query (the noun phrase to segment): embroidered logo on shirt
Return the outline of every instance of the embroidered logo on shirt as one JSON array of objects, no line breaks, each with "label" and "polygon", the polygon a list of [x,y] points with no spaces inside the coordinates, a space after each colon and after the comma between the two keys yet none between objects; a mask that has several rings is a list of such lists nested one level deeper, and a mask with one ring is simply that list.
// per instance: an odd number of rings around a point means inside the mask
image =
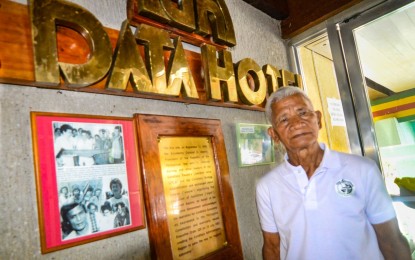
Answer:
[{"label": "embroidered logo on shirt", "polygon": [[343,179],[342,179],[338,181],[335,186],[336,192],[340,195],[346,197],[348,197],[352,195],[355,189],[354,185],[351,181]]}]

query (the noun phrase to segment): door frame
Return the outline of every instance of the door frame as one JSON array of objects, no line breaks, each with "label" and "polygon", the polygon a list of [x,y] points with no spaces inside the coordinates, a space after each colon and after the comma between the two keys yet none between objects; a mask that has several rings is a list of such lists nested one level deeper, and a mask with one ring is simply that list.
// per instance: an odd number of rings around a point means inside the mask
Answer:
[{"label": "door frame", "polygon": [[364,1],[350,8],[320,24],[293,38],[287,42],[289,59],[291,70],[301,75],[301,66],[298,56],[297,48],[326,33],[328,37],[332,54],[336,77],[345,117],[348,136],[350,145],[351,153],[365,156],[372,159],[381,167],[378,147],[375,134],[372,114],[370,108],[370,104],[362,72],[361,72],[359,60],[353,34],[353,30],[369,22],[377,19],[393,11],[413,2],[413,0],[376,0],[372,1]]},{"label": "door frame", "polygon": [[[338,23],[329,23],[327,27],[329,39],[332,51],[336,53],[335,66],[336,75],[339,82],[343,82],[339,86],[343,92],[349,91],[352,104],[354,108],[358,135],[361,143],[362,154],[376,161],[380,167],[379,149],[374,128],[373,118],[370,106],[370,102],[363,73],[361,68],[353,31],[366,24],[376,20],[386,15],[391,13],[408,4],[413,3],[413,0],[392,1],[394,0],[381,3],[367,10],[357,14]],[[341,56],[342,62],[337,62]]]}]

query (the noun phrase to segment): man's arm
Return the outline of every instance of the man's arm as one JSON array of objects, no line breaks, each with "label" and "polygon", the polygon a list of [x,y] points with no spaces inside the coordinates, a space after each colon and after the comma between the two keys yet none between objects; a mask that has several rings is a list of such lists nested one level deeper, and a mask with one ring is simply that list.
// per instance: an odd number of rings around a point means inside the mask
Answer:
[{"label": "man's arm", "polygon": [[374,224],[373,226],[375,230],[377,237],[379,247],[383,255],[386,260],[392,259],[409,260],[411,259],[409,245],[406,239],[402,234],[399,229],[398,221],[395,217],[394,219],[388,221],[380,224]]},{"label": "man's arm", "polygon": [[262,231],[263,235],[264,242],[262,250],[263,258],[265,260],[279,260],[280,258],[280,238],[279,233],[273,233]]}]

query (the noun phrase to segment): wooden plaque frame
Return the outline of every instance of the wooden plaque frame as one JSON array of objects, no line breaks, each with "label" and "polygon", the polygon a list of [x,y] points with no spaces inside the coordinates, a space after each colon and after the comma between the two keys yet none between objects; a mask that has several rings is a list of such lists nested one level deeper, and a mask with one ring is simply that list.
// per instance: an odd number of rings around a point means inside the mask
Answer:
[{"label": "wooden plaque frame", "polygon": [[142,169],[146,210],[149,231],[150,247],[152,259],[173,259],[172,245],[170,235],[168,221],[168,213],[166,209],[166,199],[163,186],[162,169],[158,142],[161,137],[206,137],[211,138],[212,143],[213,155],[218,185],[219,195],[219,202],[221,210],[226,241],[226,245],[218,250],[203,256],[202,259],[243,259],[241,244],[238,227],[233,194],[231,185],[225,145],[220,120],[210,119],[186,118],[180,117],[136,114],[134,116],[137,125]]}]

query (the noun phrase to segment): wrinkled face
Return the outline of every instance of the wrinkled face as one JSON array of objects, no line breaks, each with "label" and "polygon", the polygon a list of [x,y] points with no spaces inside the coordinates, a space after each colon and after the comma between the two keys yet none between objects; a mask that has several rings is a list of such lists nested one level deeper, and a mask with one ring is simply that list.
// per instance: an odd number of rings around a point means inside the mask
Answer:
[{"label": "wrinkled face", "polygon": [[86,217],[86,213],[82,207],[82,206],[79,205],[74,208],[70,210],[67,214],[68,219],[71,225],[74,230],[79,231],[83,230],[86,226],[87,224]]},{"label": "wrinkled face", "polygon": [[285,98],[272,105],[272,109],[273,113],[272,118],[273,129],[269,128],[269,133],[275,142],[281,142],[285,147],[287,151],[293,151],[304,148],[316,143],[318,138],[318,132],[321,127],[321,115],[320,111],[314,111],[311,103],[301,95],[297,94]]}]

